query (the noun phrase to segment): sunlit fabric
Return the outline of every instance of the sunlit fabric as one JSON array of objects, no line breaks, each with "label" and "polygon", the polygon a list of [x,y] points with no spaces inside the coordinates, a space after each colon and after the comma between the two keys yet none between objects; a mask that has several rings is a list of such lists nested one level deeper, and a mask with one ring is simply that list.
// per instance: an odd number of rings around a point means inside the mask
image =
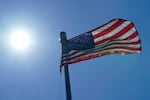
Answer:
[{"label": "sunlit fabric", "polygon": [[94,58],[106,55],[115,54],[120,54],[122,55],[127,54],[140,53],[141,51],[141,42],[137,31],[133,23],[130,21],[122,19],[114,19],[99,27],[88,32],[82,34],[73,38],[69,39],[67,45],[66,44],[67,52],[63,52],[61,63],[61,67],[67,64],[70,64],[75,63],[93,58]]}]

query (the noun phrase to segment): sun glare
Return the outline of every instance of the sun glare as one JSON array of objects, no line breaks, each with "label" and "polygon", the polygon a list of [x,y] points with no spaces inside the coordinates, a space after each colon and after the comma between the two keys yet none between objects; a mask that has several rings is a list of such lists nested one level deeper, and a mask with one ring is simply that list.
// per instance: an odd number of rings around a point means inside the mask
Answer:
[{"label": "sun glare", "polygon": [[10,40],[13,47],[17,49],[23,49],[27,48],[30,42],[30,39],[28,33],[24,31],[19,30],[19,31],[14,32],[11,36]]}]

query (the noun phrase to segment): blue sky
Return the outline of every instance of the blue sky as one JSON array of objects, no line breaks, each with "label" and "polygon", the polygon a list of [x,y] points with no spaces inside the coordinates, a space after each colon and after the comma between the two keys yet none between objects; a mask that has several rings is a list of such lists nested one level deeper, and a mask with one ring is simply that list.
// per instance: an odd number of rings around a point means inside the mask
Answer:
[{"label": "blue sky", "polygon": [[[96,27],[105,23],[114,18],[121,18],[128,19],[133,21],[139,33],[142,43],[142,53],[140,54],[127,55],[123,56],[119,55],[114,55],[106,56],[82,62],[75,64],[69,65],[72,94],[72,100],[150,100],[150,74],[149,72],[150,68],[149,57],[150,59],[149,31],[150,5],[149,7],[150,2],[147,0],[73,0],[10,0],[0,0],[0,70],[0,100],[65,100],[65,93],[64,72],[60,76],[59,69],[61,53],[61,45],[59,42],[59,33],[64,30],[67,34],[68,39],[90,30]],[[32,39],[31,43],[27,49],[23,51],[19,51],[13,48],[10,44],[9,38],[12,32],[17,29],[23,29],[28,31]]]}]

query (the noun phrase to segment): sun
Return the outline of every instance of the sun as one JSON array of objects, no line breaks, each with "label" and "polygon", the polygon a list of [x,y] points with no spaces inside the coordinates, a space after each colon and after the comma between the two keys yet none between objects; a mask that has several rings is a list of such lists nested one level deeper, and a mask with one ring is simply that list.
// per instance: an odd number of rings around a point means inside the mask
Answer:
[{"label": "sun", "polygon": [[30,42],[30,38],[28,33],[25,31],[20,30],[16,31],[11,35],[10,40],[11,43],[14,48],[21,50],[27,48]]}]

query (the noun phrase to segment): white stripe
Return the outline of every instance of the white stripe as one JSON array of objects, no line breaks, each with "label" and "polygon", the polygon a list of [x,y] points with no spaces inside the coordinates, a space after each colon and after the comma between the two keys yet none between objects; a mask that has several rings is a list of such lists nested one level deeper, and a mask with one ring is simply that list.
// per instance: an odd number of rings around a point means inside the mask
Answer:
[{"label": "white stripe", "polygon": [[[78,50],[78,51],[77,50],[73,50],[71,51],[67,54],[63,54],[63,56],[69,56],[67,57],[63,57],[63,59],[66,59],[71,58],[77,56],[86,52],[91,52],[89,51],[95,52],[95,50],[97,50],[99,48],[98,52],[99,51],[100,51],[107,48],[115,46],[120,46],[133,47],[137,48],[141,47],[141,44],[115,44],[108,46],[104,48],[103,47],[103,46],[108,45],[114,43],[128,43],[135,42],[139,40],[139,36],[136,36],[136,37],[130,40],[125,40],[115,41],[111,41],[107,43],[105,43],[102,45],[96,45],[95,48],[90,49],[86,50],[84,50],[84,52]],[[75,52],[78,52],[76,53],[74,55],[70,55],[73,54]]]},{"label": "white stripe", "polygon": [[136,53],[140,53],[140,51],[135,51],[124,49],[108,49],[110,50],[100,51],[102,52],[91,53],[78,57],[68,61],[63,61],[63,63],[70,63],[75,61],[81,58],[82,58],[94,55],[99,54],[100,54],[108,52],[113,52],[117,51],[124,52]]},{"label": "white stripe", "polygon": [[[89,50],[85,50],[85,53],[87,51],[88,52],[90,50],[94,50],[95,49],[100,48],[100,49],[106,45],[108,45],[114,43],[123,43],[121,44],[126,43],[128,43],[135,42],[139,40],[139,36],[137,35],[136,37],[130,40],[118,40],[110,41],[110,40],[105,42],[101,44],[95,45],[95,48],[89,49]],[[126,44],[129,45],[131,44]],[[134,44],[133,43],[133,45],[134,45]]]},{"label": "white stripe", "polygon": [[103,26],[104,27],[101,27],[98,29],[92,32],[93,35],[95,35],[107,29],[119,21],[118,19],[115,20],[109,23],[108,24]]},{"label": "white stripe", "polygon": [[69,53],[65,54],[63,54],[63,56],[67,56],[76,52],[78,51],[76,50],[71,50]]},{"label": "white stripe", "polygon": [[[117,48],[117,46],[121,46],[121,47],[132,47],[132,48],[140,48],[141,46],[140,44],[113,44],[113,45],[110,45],[103,48],[98,47],[98,48],[95,48],[92,50],[91,51],[90,50],[85,52],[81,52],[80,51],[79,52],[73,55],[71,55],[67,57],[63,57],[63,60],[65,60],[65,59],[70,59],[74,57],[81,55],[82,54],[86,53],[86,52],[88,52],[88,53],[92,53],[92,52],[108,51],[103,49],[108,49],[113,47],[116,47],[116,49],[120,49],[120,48]],[[88,55],[87,53],[86,55]],[[95,50],[94,49],[95,49]]]},{"label": "white stripe", "polygon": [[113,30],[107,34],[102,36],[95,39],[94,40],[95,43],[102,40],[113,36],[123,29],[131,23],[130,21],[126,21],[123,23],[118,27]]},{"label": "white stripe", "polygon": [[100,49],[101,50],[109,48],[117,47],[115,48],[119,47],[117,46],[126,47],[139,48],[142,46],[139,44],[112,44],[114,45],[110,45]]},{"label": "white stripe", "polygon": [[121,40],[126,38],[131,35],[136,31],[135,27],[134,27],[127,32],[118,38],[118,39],[122,39]]},{"label": "white stripe", "polygon": [[[103,46],[109,43],[112,42],[112,43],[130,43],[130,42],[135,42],[139,40],[139,36],[138,35],[132,39],[129,40],[122,40],[123,38],[127,38],[128,36],[132,35],[134,32],[132,33],[131,31],[128,31],[129,32],[129,34],[127,33],[124,36],[121,36],[121,37],[114,39],[114,41],[111,41],[109,40],[104,42],[105,43],[98,44],[94,46]],[[136,31],[136,30],[135,30]],[[122,38],[122,39],[121,38]]]},{"label": "white stripe", "polygon": [[115,47],[117,48],[115,49],[121,49],[116,47],[118,46],[125,47],[139,48],[142,46],[139,44],[112,44],[114,45],[110,45],[105,47],[97,47],[94,51],[94,49],[91,51],[89,52],[94,52],[105,51],[110,48]]},{"label": "white stripe", "polygon": [[[105,45],[97,45],[97,46],[95,46],[95,50],[99,48],[99,50],[103,50],[103,49],[110,48],[110,47],[115,47],[115,46],[125,46],[125,47],[140,48],[141,47],[141,44],[139,43],[138,44],[132,44],[131,42],[135,42],[139,40],[139,37],[138,36],[134,38],[132,40],[123,40],[123,41],[121,40],[121,41],[110,41],[111,42],[105,43]],[[125,44],[125,43],[131,43],[131,44]],[[109,46],[106,46],[106,45],[109,45]],[[117,43],[119,43],[118,45]],[[104,46],[106,46],[105,48]],[[93,51],[94,51],[94,48]],[[110,44],[110,45],[109,44]],[[112,45],[111,44],[112,44]]]},{"label": "white stripe", "polygon": [[[89,49],[88,50],[84,50],[84,52],[81,51],[73,50],[68,53],[68,54],[63,54],[63,56],[66,56],[67,55],[68,57],[65,57],[66,60],[67,58],[71,58],[79,55],[85,53],[85,52],[89,52],[90,51],[94,52],[94,50],[97,50],[99,48],[99,52],[101,50],[104,49],[103,46],[108,45],[113,43],[130,43],[130,42],[135,42],[139,40],[139,36],[136,37],[130,40],[111,41],[102,45],[96,45],[95,48]],[[118,44],[118,45],[117,44],[114,44],[115,46],[128,46],[128,47],[134,47],[135,46],[137,48],[137,47],[141,47],[141,44]],[[74,55],[71,55],[72,53],[77,52],[77,53],[75,53]],[[105,47],[105,49],[109,47],[112,45]],[[137,45],[139,45],[137,46]],[[70,56],[69,55],[70,55]],[[64,57],[63,58],[64,58]]]},{"label": "white stripe", "polygon": [[62,64],[66,64],[71,63],[71,60],[66,60],[68,61],[63,61]]},{"label": "white stripe", "polygon": [[99,54],[105,53],[108,52],[113,52],[117,51],[124,52],[136,53],[140,53],[140,51],[134,51],[123,49],[111,49],[113,50],[109,50],[105,51],[107,50],[100,52],[92,53],[81,56],[76,58],[69,61],[63,61],[67,63],[73,62],[81,58],[82,58],[94,55]]},{"label": "white stripe", "polygon": [[[118,42],[119,43],[128,43],[135,42],[139,40],[140,40],[138,34],[135,38],[128,40],[119,40],[121,41],[117,40],[116,43]],[[114,42],[116,41],[112,41],[112,43]]]},{"label": "white stripe", "polygon": [[73,55],[71,55],[67,57],[63,57],[63,61],[65,59],[69,59],[80,55],[86,52],[80,52],[79,50],[79,52]]}]

